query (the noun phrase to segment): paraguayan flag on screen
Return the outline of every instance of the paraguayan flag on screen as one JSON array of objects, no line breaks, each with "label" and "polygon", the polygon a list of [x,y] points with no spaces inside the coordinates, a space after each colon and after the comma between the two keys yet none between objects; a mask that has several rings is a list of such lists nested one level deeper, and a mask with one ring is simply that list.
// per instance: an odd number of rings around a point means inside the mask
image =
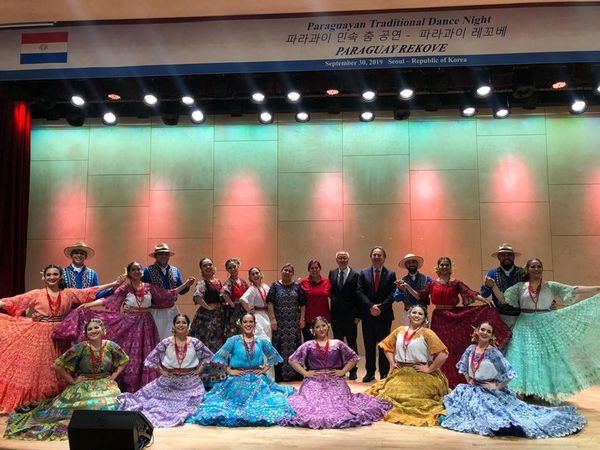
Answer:
[{"label": "paraguayan flag on screen", "polygon": [[42,32],[40,33],[23,33],[21,36],[21,43],[20,64],[67,63],[67,56],[68,32]]}]

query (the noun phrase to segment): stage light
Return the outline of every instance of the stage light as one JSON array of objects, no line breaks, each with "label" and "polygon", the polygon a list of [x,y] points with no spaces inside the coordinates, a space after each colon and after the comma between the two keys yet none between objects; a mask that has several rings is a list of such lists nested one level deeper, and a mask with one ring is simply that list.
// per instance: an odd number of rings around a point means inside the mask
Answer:
[{"label": "stage light", "polygon": [[403,100],[410,100],[414,95],[414,90],[410,88],[402,88],[399,93],[399,97]]},{"label": "stage light", "polygon": [[494,117],[498,119],[502,119],[507,118],[510,114],[510,110],[507,106],[503,105],[499,106],[494,109]]},{"label": "stage light", "polygon": [[153,106],[157,104],[158,103],[158,99],[155,95],[151,94],[145,94],[143,100],[145,104],[149,106]]},{"label": "stage light", "polygon": [[477,108],[471,105],[464,105],[461,109],[461,115],[464,117],[473,117],[478,113]]},{"label": "stage light", "polygon": [[599,83],[595,90],[596,92],[596,94],[600,94],[600,85]]},{"label": "stage light", "polygon": [[265,124],[269,124],[273,122],[273,115],[270,113],[266,111],[260,113],[258,119],[260,123]]},{"label": "stage light", "polygon": [[178,124],[179,118],[179,114],[177,113],[166,113],[162,114],[161,118],[164,124],[168,126],[174,126]]},{"label": "stage light", "polygon": [[265,96],[263,93],[259,92],[254,92],[251,96],[252,101],[257,104],[260,104],[264,102],[265,100]]},{"label": "stage light", "polygon": [[552,88],[556,90],[563,89],[567,87],[567,82],[563,81],[557,81],[552,84]]},{"label": "stage light", "polygon": [[195,102],[194,98],[188,95],[186,95],[181,97],[181,103],[187,106],[192,106]]},{"label": "stage light", "polygon": [[299,102],[301,98],[301,94],[299,92],[295,91],[292,91],[287,94],[287,100],[291,103],[295,103]]},{"label": "stage light", "polygon": [[117,119],[116,115],[112,112],[105,112],[102,118],[102,122],[106,125],[114,125],[117,123]]},{"label": "stage light", "polygon": [[371,111],[363,111],[360,115],[360,121],[363,122],[369,122],[374,120],[375,116],[373,112]]},{"label": "stage light", "polygon": [[580,114],[584,113],[587,109],[587,104],[583,98],[577,98],[572,101],[572,102],[570,106],[570,112],[573,114]]},{"label": "stage light", "polygon": [[331,88],[326,90],[326,94],[329,96],[335,96],[339,95],[340,91],[339,90],[334,88]]},{"label": "stage light", "polygon": [[197,109],[193,111],[192,111],[190,115],[190,119],[193,123],[198,124],[202,123],[205,121],[205,117],[204,113],[201,110]]},{"label": "stage light", "polygon": [[310,114],[306,112],[302,111],[299,112],[295,114],[295,119],[296,121],[301,123],[308,122],[310,119]]},{"label": "stage light", "polygon": [[77,110],[72,110],[67,112],[65,116],[66,120],[69,124],[70,125],[74,127],[79,127],[83,125],[85,120],[85,114],[79,109],[75,109]]},{"label": "stage light", "polygon": [[488,84],[481,84],[483,85],[478,86],[475,92],[478,97],[483,98],[489,96],[492,90],[492,87]]},{"label": "stage light", "polygon": [[374,101],[376,97],[376,93],[374,91],[370,90],[367,90],[362,93],[362,100],[368,102]]},{"label": "stage light", "polygon": [[393,111],[393,115],[395,120],[405,120],[409,118],[410,114],[410,110],[408,107],[404,106],[398,106],[400,107],[395,107]]},{"label": "stage light", "polygon": [[117,101],[121,100],[122,97],[119,94],[115,93],[110,93],[108,94],[107,95],[107,99],[111,101]]},{"label": "stage light", "polygon": [[83,97],[78,95],[73,95],[70,100],[71,104],[77,107],[81,107],[85,105],[85,101]]}]

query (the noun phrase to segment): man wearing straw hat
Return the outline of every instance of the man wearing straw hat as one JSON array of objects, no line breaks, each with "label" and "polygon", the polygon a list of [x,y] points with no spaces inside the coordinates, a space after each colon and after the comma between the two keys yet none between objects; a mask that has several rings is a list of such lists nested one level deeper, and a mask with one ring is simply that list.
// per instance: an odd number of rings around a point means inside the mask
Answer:
[{"label": "man wearing straw hat", "polygon": [[[142,281],[153,284],[164,289],[174,289],[184,284],[180,270],[176,267],[169,265],[169,260],[174,254],[166,243],[161,243],[155,246],[154,251],[148,255],[155,259],[155,263],[145,268]],[[165,310],[155,309],[151,311],[153,315],[161,340],[172,335],[171,331],[173,318],[180,313],[176,305],[175,305],[170,308]],[[184,294],[188,292],[189,288],[185,288],[179,294]]]},{"label": "man wearing straw hat", "polygon": [[65,248],[64,253],[66,257],[71,259],[71,264],[65,267],[63,272],[64,280],[67,288],[74,288],[81,289],[98,286],[99,282],[97,272],[85,265],[85,261],[94,256],[95,251],[84,242],[80,241],[73,245]]},{"label": "man wearing straw hat", "polygon": [[519,309],[499,301],[493,293],[492,288],[495,283],[502,292],[519,282],[524,281],[525,272],[523,268],[519,267],[514,264],[515,257],[521,254],[514,251],[513,246],[507,243],[503,243],[499,247],[497,251],[491,254],[491,256],[498,259],[500,263],[499,267],[489,270],[484,280],[484,283],[481,288],[481,295],[486,298],[491,295],[500,315],[502,321],[512,329],[520,313]]},{"label": "man wearing straw hat", "polygon": [[422,257],[412,253],[408,253],[399,261],[398,266],[402,268],[406,268],[408,272],[406,275],[396,282],[396,289],[394,293],[394,299],[399,302],[403,302],[404,306],[403,321],[404,325],[408,325],[408,311],[410,307],[418,302],[419,297],[418,292],[428,283],[433,280],[429,277],[419,272],[419,269],[423,266],[424,260]]}]

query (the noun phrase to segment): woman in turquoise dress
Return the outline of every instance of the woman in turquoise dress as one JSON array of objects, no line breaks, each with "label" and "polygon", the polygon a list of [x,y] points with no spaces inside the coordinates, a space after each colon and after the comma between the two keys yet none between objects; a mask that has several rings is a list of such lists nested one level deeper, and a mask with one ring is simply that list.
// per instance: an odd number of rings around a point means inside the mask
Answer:
[{"label": "woman in turquoise dress", "polygon": [[[600,328],[600,294],[578,302],[578,294],[600,292],[600,286],[571,286],[551,281],[543,282],[543,264],[536,258],[526,262],[526,280],[509,288],[503,293],[494,284],[493,289],[495,295],[502,302],[521,309],[521,313],[513,329],[513,334],[505,356],[519,376],[510,383],[510,389],[516,393],[537,397],[552,404],[558,404],[575,394],[594,385],[600,384]],[[558,309],[552,309],[552,304],[556,297],[568,306]]]},{"label": "woman in turquoise dress", "polygon": [[115,380],[125,367],[128,361],[128,357],[115,342],[102,339],[106,332],[103,322],[97,318],[93,318],[85,326],[86,340],[75,345],[56,360],[54,367],[59,376],[69,384],[62,393],[52,399],[33,404],[34,408],[27,411],[23,408],[9,417],[4,437],[8,438],[32,440],[53,440],[66,439],[68,425],[73,411],[79,409],[108,410],[117,410],[119,406],[117,396],[121,393]]},{"label": "woman in turquoise dress", "polygon": [[501,352],[496,348],[493,323],[483,322],[477,328],[472,337],[473,344],[466,349],[457,365],[459,372],[464,375],[467,384],[460,384],[443,399],[447,414],[441,425],[446,428],[458,431],[488,436],[509,435],[532,438],[547,438],[567,436],[579,431],[585,426],[586,420],[571,406],[549,407],[530,405],[521,400],[506,387],[517,375]]},{"label": "woman in turquoise dress", "polygon": [[257,426],[270,426],[278,424],[282,420],[291,418],[295,413],[287,398],[296,391],[293,387],[278,385],[266,374],[271,365],[278,364],[283,360],[267,338],[253,334],[256,325],[254,314],[246,313],[242,318],[242,333],[228,338],[224,345],[216,352],[213,361],[227,366],[227,378],[214,385],[213,389],[206,395],[203,402],[185,422],[206,425],[234,427]]}]

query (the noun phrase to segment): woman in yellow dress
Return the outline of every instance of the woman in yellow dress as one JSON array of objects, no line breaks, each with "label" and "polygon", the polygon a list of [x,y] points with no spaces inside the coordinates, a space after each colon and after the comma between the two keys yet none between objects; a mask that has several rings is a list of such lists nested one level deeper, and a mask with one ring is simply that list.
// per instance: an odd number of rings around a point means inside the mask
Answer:
[{"label": "woman in yellow dress", "polygon": [[444,413],[443,398],[449,391],[448,381],[439,369],[449,356],[447,348],[434,332],[425,327],[427,316],[426,307],[416,304],[409,309],[409,325],[396,328],[389,336],[379,343],[393,369],[387,377],[374,384],[366,393],[390,402],[394,406],[383,419],[389,422],[417,426],[438,426],[438,417]]}]

